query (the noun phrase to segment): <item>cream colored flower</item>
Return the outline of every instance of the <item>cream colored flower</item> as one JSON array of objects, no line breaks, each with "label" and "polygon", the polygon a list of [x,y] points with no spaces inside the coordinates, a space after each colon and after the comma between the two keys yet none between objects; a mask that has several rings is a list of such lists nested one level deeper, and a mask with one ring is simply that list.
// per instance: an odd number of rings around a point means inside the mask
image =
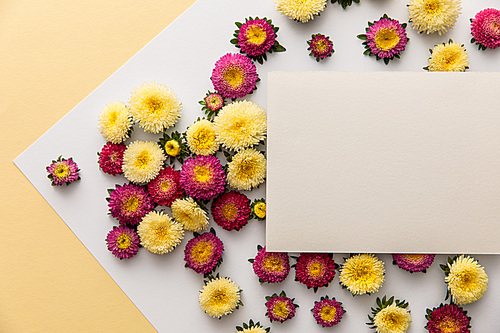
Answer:
[{"label": "cream colored flower", "polygon": [[436,32],[440,35],[447,32],[449,28],[452,28],[456,22],[461,12],[461,0],[410,0],[408,5],[409,15],[409,21],[411,22],[413,29],[417,30],[421,33],[431,34]]},{"label": "cream colored flower", "polygon": [[192,125],[188,128],[186,134],[187,138],[187,142],[190,149],[194,154],[207,156],[215,153],[219,148],[219,143],[216,139],[216,135],[215,128],[213,123],[207,120],[199,120]]},{"label": "cream colored flower", "polygon": [[199,303],[203,311],[212,317],[218,318],[231,313],[241,304],[240,299],[240,293],[241,291],[238,285],[229,278],[223,277],[225,278],[217,278],[210,281],[206,284],[200,292],[199,299]]},{"label": "cream colored flower", "polygon": [[145,216],[137,227],[137,232],[141,241],[141,245],[151,253],[160,254],[164,254],[172,251],[180,243],[184,236],[184,231],[181,225],[171,219],[168,215],[161,212],[152,211]]},{"label": "cream colored flower", "polygon": [[115,102],[107,105],[100,113],[98,119],[98,126],[99,130],[105,139],[106,141],[118,144],[122,142],[128,138],[132,127],[132,120],[129,108],[122,102]]},{"label": "cream colored flower", "polygon": [[315,15],[319,15],[325,8],[327,4],[327,0],[275,0],[276,6],[276,10],[283,14],[291,19],[305,23],[313,19]]},{"label": "cream colored flower", "polygon": [[192,198],[187,198],[185,199],[177,199],[173,202],[171,206],[173,218],[182,225],[185,230],[196,232],[200,232],[208,228],[209,223],[207,215],[205,211],[201,208],[199,204],[195,202]]},{"label": "cream colored flower", "polygon": [[142,183],[147,182],[156,177],[161,169],[166,158],[160,146],[156,142],[148,141],[135,141],[130,143],[124,153],[122,169],[124,173],[125,178],[134,183]]},{"label": "cream colored flower", "polygon": [[446,276],[445,281],[448,285],[448,288],[452,297],[453,302],[459,305],[463,305],[472,303],[482,298],[487,289],[488,281],[488,277],[483,267],[475,259],[468,256],[461,255],[461,256],[455,259],[452,264],[447,263],[450,270],[450,273]]},{"label": "cream colored flower", "polygon": [[227,181],[230,186],[238,190],[249,190],[261,184],[265,181],[266,173],[266,159],[262,153],[252,148],[247,148],[236,153],[228,164]]},{"label": "cream colored flower", "polygon": [[411,325],[412,320],[409,311],[405,308],[398,307],[394,302],[392,304],[382,309],[374,316],[373,321],[375,326],[378,333],[403,333],[407,332]]}]

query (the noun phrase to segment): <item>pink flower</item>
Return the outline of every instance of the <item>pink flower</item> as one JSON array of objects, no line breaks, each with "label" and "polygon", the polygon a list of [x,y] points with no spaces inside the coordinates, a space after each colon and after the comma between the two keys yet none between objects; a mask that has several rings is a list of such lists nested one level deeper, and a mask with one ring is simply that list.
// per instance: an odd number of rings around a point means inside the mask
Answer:
[{"label": "pink flower", "polygon": [[238,45],[241,49],[242,52],[247,54],[251,57],[257,57],[269,51],[275,43],[276,35],[273,29],[273,26],[263,19],[256,19],[254,20],[250,20],[244,23],[239,30],[238,35]]},{"label": "pink flower", "polygon": [[295,266],[296,272],[296,280],[304,284],[309,288],[313,288],[317,292],[317,288],[327,286],[333,279],[335,275],[335,263],[329,254],[323,253],[301,253]]},{"label": "pink flower", "polygon": [[110,197],[107,199],[110,213],[114,217],[118,219],[120,223],[126,224],[130,226],[134,226],[138,224],[144,216],[153,210],[154,206],[153,202],[144,187],[132,184],[124,184],[123,186],[117,185],[114,190],[108,190]]},{"label": "pink flower", "polygon": [[208,109],[213,112],[215,112],[222,108],[224,105],[224,100],[222,96],[220,94],[216,93],[212,93],[205,97],[205,104]]},{"label": "pink flower", "polygon": [[427,309],[427,313],[426,317],[428,321],[425,327],[430,333],[444,333],[448,332],[461,333],[470,333],[470,322],[471,318],[467,316],[467,312],[458,306],[453,304],[442,304],[437,308],[432,309],[434,310]]},{"label": "pink flower", "polygon": [[315,57],[317,61],[324,59],[331,56],[334,51],[333,48],[333,44],[329,37],[322,34],[313,34],[311,40],[307,41],[309,46],[308,50],[312,51],[308,54]]},{"label": "pink flower", "polygon": [[214,156],[203,156],[199,155],[195,157],[187,159],[182,166],[182,169],[180,175],[180,185],[186,191],[187,196],[202,200],[211,200],[224,191],[225,185],[225,174],[220,163],[219,159]]},{"label": "pink flower", "polygon": [[256,71],[256,67],[249,58],[240,54],[234,54],[228,53],[220,58],[216,63],[212,73],[211,79],[214,87],[221,96],[233,99],[243,97],[256,89],[256,83],[258,79],[258,75]]},{"label": "pink flower", "polygon": [[393,254],[393,263],[398,265],[401,268],[411,273],[416,272],[425,272],[428,267],[433,263],[435,255],[433,254]]},{"label": "pink flower", "polygon": [[266,315],[271,321],[277,321],[281,323],[285,321],[294,317],[296,311],[297,305],[293,303],[294,299],[292,299],[286,296],[285,292],[281,291],[280,295],[275,294],[266,297],[267,302],[265,303],[267,310]]},{"label": "pink flower", "polygon": [[471,20],[471,31],[473,38],[472,42],[477,44],[483,49],[489,48],[494,49],[500,46],[500,10],[492,8],[488,8],[481,11],[476,14],[475,18]]},{"label": "pink flower", "polygon": [[120,227],[115,226],[107,235],[106,239],[108,250],[112,252],[117,258],[122,259],[127,259],[133,257],[137,253],[139,249],[140,239],[138,235],[135,230],[129,228],[123,225],[118,226]]},{"label": "pink flower", "polygon": [[148,183],[147,187],[150,195],[154,202],[158,204],[170,207],[175,200],[183,196],[184,192],[180,186],[180,172],[175,170],[171,167],[167,167],[160,170],[159,175]]},{"label": "pink flower", "polygon": [[258,246],[258,252],[255,258],[250,260],[252,263],[253,269],[255,273],[258,277],[261,282],[276,283],[281,282],[286,279],[289,273],[290,269],[289,258],[287,253],[271,252],[266,252],[266,247],[262,247]]},{"label": "pink flower", "polygon": [[222,261],[222,255],[224,248],[222,241],[217,237],[213,229],[209,232],[196,236],[187,243],[184,252],[185,256],[184,259],[186,263],[186,267],[193,269],[197,273],[202,273],[205,275],[212,272]]},{"label": "pink flower", "polygon": [[123,154],[126,149],[126,145],[124,143],[116,144],[109,142],[104,145],[99,154],[99,166],[103,172],[111,175],[122,174]]},{"label": "pink flower", "polygon": [[52,186],[60,186],[64,184],[68,185],[71,183],[80,179],[78,166],[70,156],[67,160],[59,156],[57,160],[53,160],[51,165],[47,166],[46,169],[49,174],[48,177],[51,181]]},{"label": "pink flower", "polygon": [[328,296],[320,298],[320,301],[316,301],[314,306],[312,310],[314,318],[315,318],[318,324],[324,327],[331,327],[338,324],[340,322],[345,311],[344,310],[341,303],[335,300],[335,298],[330,299]]},{"label": "pink flower", "polygon": [[234,230],[240,230],[248,221],[251,213],[250,204],[250,200],[243,194],[236,191],[231,191],[221,195],[214,200],[211,207],[212,214],[215,222],[224,229],[229,231]]}]

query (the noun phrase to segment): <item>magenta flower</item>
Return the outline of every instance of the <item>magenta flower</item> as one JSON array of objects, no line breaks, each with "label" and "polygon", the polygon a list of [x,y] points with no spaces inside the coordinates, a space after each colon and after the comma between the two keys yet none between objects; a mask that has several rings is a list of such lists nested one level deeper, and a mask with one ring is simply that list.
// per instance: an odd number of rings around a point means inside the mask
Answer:
[{"label": "magenta flower", "polygon": [[480,49],[484,50],[488,48],[494,49],[500,46],[500,10],[492,8],[488,8],[481,11],[477,13],[474,19],[471,19],[471,32],[473,37],[471,42],[478,44],[479,48]]},{"label": "magenta flower", "polygon": [[404,50],[409,40],[406,33],[406,23],[401,24],[398,20],[391,19],[386,14],[378,20],[373,23],[369,22],[365,34],[358,35],[358,38],[364,40],[365,50],[366,48],[365,54],[376,57],[377,60],[383,59],[386,65],[390,60],[400,57],[400,53]]},{"label": "magenta flower", "polygon": [[269,51],[274,44],[276,39],[276,35],[271,24],[263,19],[247,20],[240,28],[238,32],[238,42],[237,46],[241,48],[241,51],[251,57],[257,57]]},{"label": "magenta flower", "polygon": [[240,54],[234,54],[228,53],[220,58],[216,63],[212,73],[211,79],[214,87],[221,96],[233,99],[243,97],[252,92],[256,87],[256,83],[258,80],[258,75],[256,71],[256,67],[249,58]]},{"label": "magenta flower", "polygon": [[426,272],[426,269],[430,267],[434,260],[435,254],[393,254],[393,264],[397,265],[401,268],[411,273],[416,272]]},{"label": "magenta flower", "polygon": [[307,42],[309,46],[308,50],[311,50],[309,55],[315,57],[317,62],[330,56],[334,53],[333,44],[329,37],[319,33],[312,35],[312,39]]},{"label": "magenta flower", "polygon": [[458,333],[470,333],[470,322],[471,318],[467,316],[467,312],[458,306],[453,304],[441,304],[440,306],[431,310],[427,309],[425,317],[428,321],[425,327],[430,333],[445,333],[449,332]]},{"label": "magenta flower", "polygon": [[124,143],[116,144],[109,142],[104,145],[99,154],[98,163],[99,161],[99,166],[103,172],[111,175],[122,174],[123,154],[126,149],[126,145]]},{"label": "magenta flower", "polygon": [[113,228],[107,235],[106,241],[109,252],[110,250],[118,259],[127,259],[133,257],[137,253],[139,249],[140,239],[136,231],[127,227],[123,225],[118,226],[114,226]]},{"label": "magenta flower", "polygon": [[341,303],[335,300],[335,298],[330,299],[327,295],[326,297],[321,297],[320,301],[315,301],[314,307],[311,310],[318,324],[324,327],[331,327],[338,324],[340,322],[345,311],[343,308]]},{"label": "magenta flower", "polygon": [[60,186],[64,184],[68,185],[73,182],[80,180],[79,171],[78,165],[77,165],[70,156],[67,160],[59,156],[57,160],[52,160],[52,164],[46,167],[47,172],[49,173],[48,177],[51,181],[51,186]]},{"label": "magenta flower", "polygon": [[147,187],[150,195],[154,202],[160,205],[166,206],[170,207],[175,200],[183,196],[184,192],[180,186],[180,172],[175,170],[169,166],[160,170],[159,175],[148,183]]},{"label": "magenta flower", "polygon": [[294,299],[287,297],[283,290],[279,295],[275,293],[271,296],[266,296],[266,303],[265,303],[267,310],[266,315],[271,321],[276,321],[282,323],[285,321],[294,317],[296,310],[299,306],[293,303]]},{"label": "magenta flower", "polygon": [[271,252],[266,252],[266,248],[259,245],[258,248],[258,252],[255,258],[249,260],[252,264],[254,272],[258,277],[260,282],[276,283],[281,282],[288,276],[290,270],[289,257],[287,253]]},{"label": "magenta flower", "polygon": [[199,155],[195,157],[187,159],[182,166],[182,169],[180,175],[180,184],[188,196],[196,199],[205,200],[211,200],[224,191],[225,185],[225,174],[218,158],[214,156],[203,156]]},{"label": "magenta flower", "polygon": [[319,287],[323,287],[328,285],[334,278],[336,265],[330,254],[324,253],[301,253],[295,265],[296,273],[296,280],[304,284],[309,288],[314,288],[315,293]]},{"label": "magenta flower", "polygon": [[206,275],[212,272],[222,261],[222,255],[224,248],[222,241],[216,236],[215,232],[212,228],[210,231],[199,235],[195,234],[195,237],[190,240],[186,245],[184,252],[185,256],[184,259],[186,263],[186,267],[193,269],[197,273],[201,273]]},{"label": "magenta flower", "polygon": [[222,96],[220,94],[216,93],[212,93],[205,97],[205,104],[210,111],[215,112],[222,108],[224,105],[224,100]]},{"label": "magenta flower", "polygon": [[224,229],[229,231],[234,230],[240,230],[248,221],[251,213],[250,204],[250,200],[243,194],[236,191],[231,191],[218,196],[213,202],[211,208],[212,214],[215,222]]},{"label": "magenta flower", "polygon": [[110,197],[106,199],[108,200],[109,211],[112,216],[118,219],[120,223],[129,225],[130,226],[135,226],[140,222],[143,217],[153,210],[154,206],[153,202],[144,187],[132,184],[124,184],[123,186],[117,185],[114,190],[108,190]]}]

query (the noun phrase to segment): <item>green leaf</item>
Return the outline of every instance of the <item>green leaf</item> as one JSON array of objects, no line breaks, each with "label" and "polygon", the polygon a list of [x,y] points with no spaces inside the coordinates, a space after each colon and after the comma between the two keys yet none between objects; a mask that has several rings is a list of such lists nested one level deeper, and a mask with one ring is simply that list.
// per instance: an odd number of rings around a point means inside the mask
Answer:
[{"label": "green leaf", "polygon": [[357,35],[357,39],[358,38],[362,40],[367,40],[367,38],[366,34],[359,34],[361,35]]},{"label": "green leaf", "polygon": [[243,24],[239,22],[235,22],[235,25],[239,28],[241,28]]},{"label": "green leaf", "polygon": [[235,45],[238,44],[238,39],[234,38],[230,40],[230,43]]},{"label": "green leaf", "polygon": [[275,46],[273,46],[273,51],[276,52],[282,52],[286,51],[286,48],[280,44],[278,42],[278,45],[275,44]]}]

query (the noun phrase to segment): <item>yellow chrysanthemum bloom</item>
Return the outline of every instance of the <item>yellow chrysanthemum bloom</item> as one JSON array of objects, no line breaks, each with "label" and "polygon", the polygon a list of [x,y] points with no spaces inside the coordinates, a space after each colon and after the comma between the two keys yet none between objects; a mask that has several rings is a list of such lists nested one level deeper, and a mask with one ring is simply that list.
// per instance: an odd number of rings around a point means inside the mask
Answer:
[{"label": "yellow chrysanthemum bloom", "polygon": [[248,148],[239,152],[233,156],[231,162],[228,163],[227,181],[230,186],[238,190],[249,190],[261,184],[265,181],[266,173],[266,159],[262,153],[252,148]]},{"label": "yellow chrysanthemum bloom", "polygon": [[187,139],[187,143],[190,149],[194,154],[207,156],[215,153],[219,148],[219,143],[216,139],[216,135],[215,128],[213,123],[207,120],[201,120],[196,122],[188,128],[186,133]]},{"label": "yellow chrysanthemum bloom", "polygon": [[173,218],[175,219],[175,221],[182,225],[184,229],[189,231],[198,232],[205,230],[209,224],[208,218],[206,212],[191,198],[184,199],[177,199],[173,202],[171,206]]},{"label": "yellow chrysanthemum bloom", "polygon": [[167,141],[165,144],[165,150],[168,156],[178,156],[181,151],[181,149],[180,145],[178,141],[173,139],[174,140]]},{"label": "yellow chrysanthemum bloom", "polygon": [[137,227],[137,232],[141,241],[141,245],[151,253],[160,254],[164,254],[170,252],[180,243],[184,236],[184,231],[181,225],[171,219],[168,215],[161,212],[152,211],[145,216]]},{"label": "yellow chrysanthemum bloom", "polygon": [[122,168],[125,178],[134,183],[142,183],[147,182],[156,177],[161,169],[166,158],[160,146],[156,142],[148,141],[133,141],[126,149],[123,156],[123,163]]},{"label": "yellow chrysanthemum bloom", "polygon": [[305,23],[313,19],[315,15],[319,15],[325,8],[327,4],[327,0],[275,0],[276,6],[276,10],[283,14],[291,19]]},{"label": "yellow chrysanthemum bloom", "polygon": [[377,292],[382,285],[385,279],[385,272],[384,263],[372,254],[360,254],[348,258],[342,266],[339,277],[342,285],[346,287],[354,295],[359,295]]},{"label": "yellow chrysanthemum bloom", "polygon": [[463,72],[468,68],[469,62],[469,58],[466,50],[464,46],[458,43],[454,42],[450,40],[447,44],[439,44],[435,46],[432,50],[431,55],[429,59],[429,65],[425,68],[429,71],[448,71]]},{"label": "yellow chrysanthemum bloom", "polygon": [[409,15],[409,19],[412,25],[413,29],[417,30],[421,33],[431,34],[436,32],[440,35],[447,32],[447,28],[452,28],[456,22],[461,12],[461,0],[410,0],[408,5]]},{"label": "yellow chrysanthemum bloom", "polygon": [[240,293],[241,291],[239,286],[229,278],[221,277],[212,280],[206,284],[200,292],[199,299],[199,303],[203,311],[212,317],[220,318],[224,315],[232,313],[240,304]]},{"label": "yellow chrysanthemum bloom", "polygon": [[180,117],[180,113],[182,106],[175,93],[165,85],[154,82],[145,83],[138,87],[133,91],[129,101],[131,109],[131,113],[133,118],[146,132],[157,133],[174,125]]},{"label": "yellow chrysanthemum bloom", "polygon": [[99,130],[106,140],[115,144],[121,143],[129,137],[129,133],[132,127],[132,120],[129,108],[122,102],[115,102],[107,105],[98,116],[98,126]]},{"label": "yellow chrysanthemum bloom", "polygon": [[463,305],[472,303],[482,298],[487,289],[488,277],[483,267],[475,259],[468,256],[461,255],[461,256],[454,260],[452,264],[448,264],[450,272],[445,279],[454,302],[459,305]]},{"label": "yellow chrysanthemum bloom", "polygon": [[264,202],[257,202],[254,207],[254,214],[261,219],[266,217],[266,203]]},{"label": "yellow chrysanthemum bloom", "polygon": [[373,321],[376,327],[376,331],[380,333],[405,333],[410,328],[412,320],[409,311],[405,308],[398,307],[394,302],[392,304],[382,309],[374,316]]},{"label": "yellow chrysanthemum bloom", "polygon": [[235,150],[249,147],[257,144],[266,137],[267,127],[267,116],[264,110],[254,103],[250,101],[240,101],[231,103],[220,110],[217,116],[214,120],[215,131],[217,136],[217,140],[226,148]]}]

